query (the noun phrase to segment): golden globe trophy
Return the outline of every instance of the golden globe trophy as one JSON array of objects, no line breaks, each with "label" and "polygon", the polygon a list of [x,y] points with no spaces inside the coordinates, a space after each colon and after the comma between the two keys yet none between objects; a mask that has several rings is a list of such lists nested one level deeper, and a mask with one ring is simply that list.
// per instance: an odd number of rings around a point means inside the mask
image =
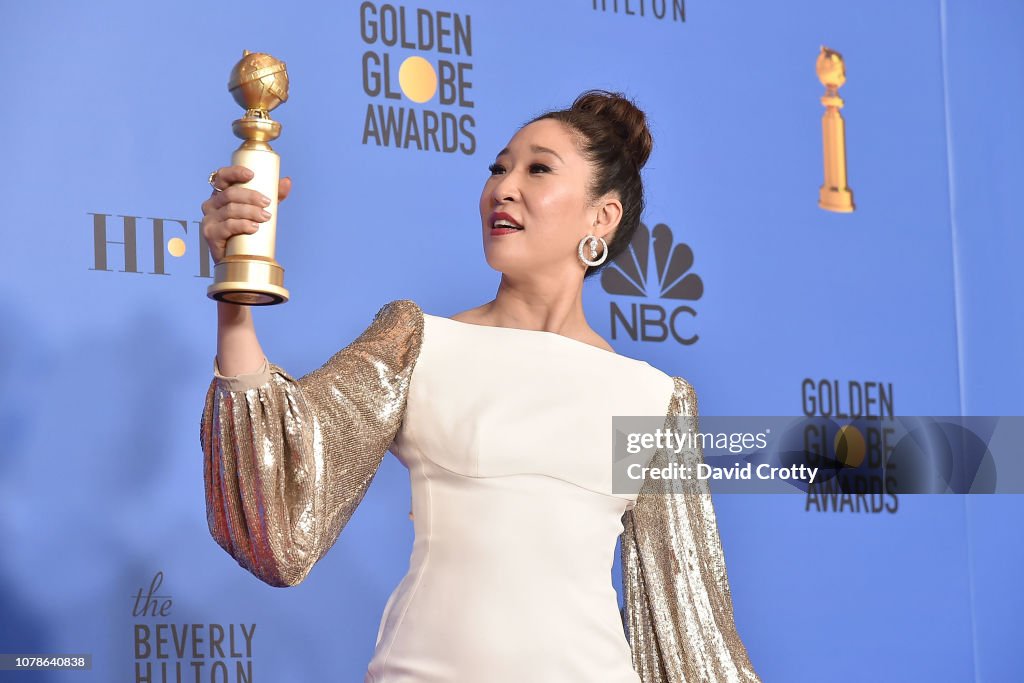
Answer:
[{"label": "golden globe trophy", "polygon": [[214,266],[214,283],[208,287],[207,296],[215,300],[244,305],[269,305],[287,302],[289,294],[283,285],[284,268],[274,259],[280,168],[280,157],[268,143],[280,136],[281,124],[271,119],[268,113],[288,98],[288,79],[285,63],[268,54],[243,51],[243,56],[232,70],[228,87],[236,102],[246,110],[243,117],[233,122],[232,131],[244,141],[232,154],[231,165],[243,165],[253,171],[255,177],[241,186],[259,191],[272,201],[266,209],[271,215],[254,234],[237,234],[228,239],[224,257]]},{"label": "golden globe trophy", "polygon": [[819,188],[819,207],[833,212],[853,212],[855,208],[852,191],[847,184],[846,142],[844,121],[840,111],[844,103],[837,90],[846,82],[844,61],[840,53],[821,45],[819,54],[816,61],[816,70],[819,80],[827,90],[819,100],[826,109],[822,119],[822,130],[824,165],[824,182]]}]

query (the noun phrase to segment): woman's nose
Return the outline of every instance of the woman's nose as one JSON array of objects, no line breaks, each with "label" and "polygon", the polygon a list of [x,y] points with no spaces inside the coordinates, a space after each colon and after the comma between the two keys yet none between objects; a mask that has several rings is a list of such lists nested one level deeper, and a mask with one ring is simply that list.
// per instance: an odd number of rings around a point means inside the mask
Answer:
[{"label": "woman's nose", "polygon": [[499,176],[494,186],[492,196],[495,201],[499,203],[511,200],[515,200],[518,196],[518,190],[516,182],[512,174],[507,173]]}]

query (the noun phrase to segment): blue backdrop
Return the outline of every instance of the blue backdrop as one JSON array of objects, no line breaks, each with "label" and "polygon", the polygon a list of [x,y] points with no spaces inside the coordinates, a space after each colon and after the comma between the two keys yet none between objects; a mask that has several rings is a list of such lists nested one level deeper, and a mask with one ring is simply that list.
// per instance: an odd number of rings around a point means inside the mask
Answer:
[{"label": "blue backdrop", "polygon": [[[805,380],[847,391],[874,382],[890,390],[897,415],[1008,415],[1024,413],[1024,288],[1016,272],[1024,241],[1018,201],[1024,148],[1024,3],[957,0],[871,1],[609,0],[384,3],[2,2],[0,50],[4,71],[2,186],[9,189],[4,229],[0,489],[0,653],[92,653],[92,672],[3,673],[17,681],[136,681],[136,663],[161,661],[136,650],[137,629],[159,623],[256,627],[248,660],[262,681],[362,680],[386,598],[406,570],[412,540],[407,472],[389,455],[350,526],[302,585],[271,589],[244,571],[214,543],[206,527],[198,423],[215,353],[216,313],[198,225],[209,170],[226,164],[237,143],[229,124],[242,113],[226,90],[229,70],[245,49],[271,53],[287,62],[292,97],[272,114],[284,127],[275,147],[295,188],[280,210],[277,254],[292,301],[255,311],[257,331],[269,358],[299,377],[354,338],[387,300],[412,297],[428,312],[447,316],[491,299],[499,281],[482,256],[477,201],[489,164],[522,122],[593,87],[623,91],[647,111],[656,142],[644,174],[649,202],[643,221],[693,253],[691,299],[665,297],[654,273],[633,296],[608,292],[595,277],[585,292],[588,320],[619,350],[693,382],[704,414],[800,415]],[[827,510],[808,496],[733,496],[715,497],[739,630],[764,681],[1003,681],[1024,679],[1016,633],[1024,603],[1018,575],[1024,556],[1020,496],[903,496],[881,511],[855,506]],[[822,44],[844,55],[845,154],[856,211],[836,214],[816,204],[823,174],[821,86],[814,65]],[[398,77],[400,63],[417,55],[442,79],[427,102],[413,102]],[[613,328],[613,311],[655,318],[680,310],[676,338],[655,340],[660,327]],[[138,610],[156,577],[164,615]],[[432,118],[443,127],[435,145],[421,131]],[[167,251],[176,237],[185,249],[180,258]]]}]

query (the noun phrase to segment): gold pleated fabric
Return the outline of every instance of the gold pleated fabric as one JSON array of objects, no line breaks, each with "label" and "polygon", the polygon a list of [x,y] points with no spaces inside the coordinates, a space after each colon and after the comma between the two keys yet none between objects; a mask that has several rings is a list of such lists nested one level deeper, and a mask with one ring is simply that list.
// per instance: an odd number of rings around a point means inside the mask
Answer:
[{"label": "gold pleated fabric", "polygon": [[[689,683],[760,682],[736,628],[724,557],[707,480],[646,479],[633,507],[624,513],[621,552],[625,618],[633,659],[633,664],[643,683]],[[691,385],[683,378],[673,376],[674,388],[666,415],[665,430],[680,433],[698,430],[697,397]],[[699,444],[676,453],[671,449],[658,449],[651,461],[651,467],[664,467],[674,460],[694,473],[704,458]]]},{"label": "gold pleated fabric", "polygon": [[409,384],[422,341],[423,317],[418,305],[408,299],[385,304],[362,334],[330,358],[323,366],[296,380],[286,370],[266,360],[255,373],[224,377],[214,361],[214,376],[207,393],[200,426],[208,523],[212,536],[239,564],[266,583],[278,587],[298,585],[331,547],[363,497],[400,426],[404,414]]}]

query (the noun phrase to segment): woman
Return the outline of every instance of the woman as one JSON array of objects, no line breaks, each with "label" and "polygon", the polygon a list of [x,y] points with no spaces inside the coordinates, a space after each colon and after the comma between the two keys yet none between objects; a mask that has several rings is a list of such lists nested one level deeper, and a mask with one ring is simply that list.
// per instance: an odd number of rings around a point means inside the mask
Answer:
[{"label": "woman", "polygon": [[[241,565],[271,586],[297,585],[331,546],[361,500],[388,449],[410,470],[415,538],[409,570],[386,604],[366,682],[604,682],[759,681],[735,628],[723,556],[708,488],[659,490],[655,479],[631,496],[611,491],[609,427],[612,415],[665,415],[667,428],[677,416],[696,417],[696,396],[689,382],[617,353],[587,324],[582,307],[582,282],[628,246],[645,205],[640,174],[653,144],[643,113],[618,93],[592,91],[582,94],[569,109],[545,113],[520,128],[494,161],[479,201],[486,261],[502,274],[495,299],[449,318],[424,313],[411,299],[389,302],[356,340],[298,381],[263,355],[247,308],[219,302],[218,350],[201,424],[210,533]],[[236,185],[252,177],[244,167],[227,167],[213,175],[214,193],[204,204],[203,233],[216,260],[223,255],[228,236],[255,231],[265,197]],[[609,577],[615,540],[621,534],[627,640]],[[701,459],[700,448],[680,453],[657,451],[652,464]],[[284,178],[280,198],[291,189]]]}]

